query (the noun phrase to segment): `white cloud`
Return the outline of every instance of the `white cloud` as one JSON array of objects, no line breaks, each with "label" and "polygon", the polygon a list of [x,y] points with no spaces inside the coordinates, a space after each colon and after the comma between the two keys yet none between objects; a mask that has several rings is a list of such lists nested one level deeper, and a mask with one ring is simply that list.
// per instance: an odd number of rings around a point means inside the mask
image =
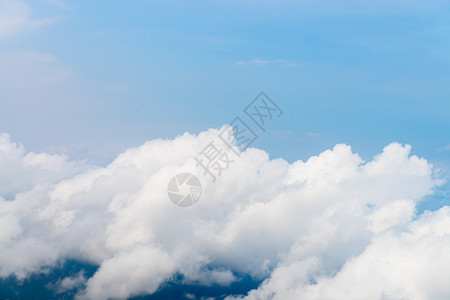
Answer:
[{"label": "white cloud", "polygon": [[[0,101],[2,105],[1,118],[6,120],[12,118],[10,113],[20,109],[20,114],[15,114],[17,119],[29,113],[34,118],[59,108],[71,100],[70,96],[73,92],[74,80],[74,72],[60,62],[57,58],[50,54],[27,50],[8,49],[10,50],[0,51]],[[18,0],[0,0],[0,39],[18,34],[48,24],[56,22],[59,18],[36,18],[32,16],[31,6],[24,1]]]},{"label": "white cloud", "polygon": [[65,1],[63,0],[41,0],[41,2],[49,4],[56,6],[60,8],[64,8],[65,9],[71,8],[71,5]]},{"label": "white cloud", "polygon": [[292,61],[288,61],[284,59],[272,59],[274,60],[260,59],[257,58],[249,61],[240,61],[236,63],[236,65],[241,66],[246,66],[251,65],[256,66],[277,65],[281,65],[289,67],[298,67],[303,65],[304,64],[298,62]]},{"label": "white cloud", "polygon": [[448,254],[450,250],[450,211],[448,206],[432,213],[428,212],[417,220],[410,223],[405,230],[389,230],[375,236],[360,255],[348,258],[341,270],[335,275],[322,275],[317,273],[320,268],[320,261],[311,262],[309,258],[301,259],[297,258],[290,262],[281,263],[274,271],[269,279],[258,289],[251,292],[245,299],[297,299],[301,294],[301,299],[448,299],[450,292],[448,284],[450,261]]},{"label": "white cloud", "polygon": [[102,263],[100,268],[88,282],[87,288],[84,294],[78,297],[82,299],[113,299],[111,298],[125,299],[131,296],[143,293],[153,293],[165,279],[170,277],[176,269],[177,261],[171,258],[168,253],[155,247],[137,245],[130,251],[120,251],[110,259],[106,259]]},{"label": "white cloud", "polygon": [[57,282],[48,284],[47,287],[48,288],[54,291],[55,294],[60,294],[72,290],[79,288],[85,285],[86,281],[83,270],[82,272],[81,270],[78,274],[60,279]]},{"label": "white cloud", "polygon": [[46,89],[53,88],[69,80],[73,75],[57,58],[49,54],[30,51],[19,51],[15,53],[4,53],[0,52],[0,76],[3,93],[18,94],[21,89],[32,90],[34,93],[41,92]]},{"label": "white cloud", "polygon": [[249,65],[261,65],[276,64],[283,63],[287,61],[280,59],[272,60],[258,59],[254,59],[250,61],[240,61],[236,64],[240,66]]},{"label": "white cloud", "polygon": [[65,65],[58,59],[50,54],[31,51],[20,50],[4,52],[0,51],[0,103],[2,107],[0,117],[7,124],[17,124],[16,130],[37,122],[41,124],[45,123],[49,120],[53,120],[45,130],[50,130],[56,126],[64,126],[71,115],[65,112],[71,111],[75,108],[89,103],[75,91],[80,88],[80,77],[69,67]]},{"label": "white cloud", "polygon": [[450,145],[449,145],[436,149],[439,151],[450,151]]},{"label": "white cloud", "polygon": [[31,10],[29,6],[23,1],[19,0],[0,0],[0,38],[14,35],[19,33],[24,30],[38,27],[56,22],[57,19],[53,18],[49,18],[33,19],[31,16]]},{"label": "white cloud", "polygon": [[11,199],[18,195],[22,192],[26,191],[53,183],[74,175],[88,167],[82,163],[77,163],[69,161],[67,156],[55,154],[52,155],[44,153],[37,154],[32,152],[26,153],[23,145],[18,144],[11,142],[9,134],[0,134],[0,167],[2,171],[0,173],[0,197]]},{"label": "white cloud", "polygon": [[[77,295],[81,299],[126,298],[130,296],[154,292],[161,283],[178,273],[183,275],[186,283],[227,285],[239,279],[233,274],[244,273],[260,278],[269,277],[260,288],[250,293],[248,299],[297,299],[299,294],[308,299],[360,299],[373,297],[423,299],[430,296],[450,295],[436,269],[438,265],[450,270],[450,262],[444,253],[450,246],[450,215],[447,208],[415,218],[415,205],[440,182],[433,178],[433,168],[427,161],[410,154],[411,147],[392,143],[371,161],[365,163],[345,145],[339,145],[307,160],[290,164],[282,159],[269,159],[267,152],[252,148],[246,150],[214,184],[196,166],[192,157],[217,136],[219,130],[209,130],[196,136],[185,134],[172,140],[153,140],[139,147],[128,149],[106,167],[86,167],[55,155],[26,153],[23,147],[13,143],[4,134],[0,148],[0,176],[4,191],[13,201],[0,200],[0,224],[12,230],[0,230],[0,277],[15,274],[22,278],[62,259],[76,259],[98,264],[100,269],[86,282],[86,288]],[[196,174],[202,180],[203,194],[199,202],[191,208],[178,208],[167,198],[167,184],[173,175],[186,171]],[[419,284],[421,280],[431,285],[432,289]],[[16,174],[13,181],[9,174],[13,169]]]}]

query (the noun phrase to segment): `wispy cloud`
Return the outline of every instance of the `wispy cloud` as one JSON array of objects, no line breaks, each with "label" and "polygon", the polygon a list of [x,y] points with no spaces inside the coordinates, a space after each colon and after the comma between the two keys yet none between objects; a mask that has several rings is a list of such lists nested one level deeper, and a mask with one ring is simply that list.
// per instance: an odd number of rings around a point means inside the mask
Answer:
[{"label": "wispy cloud", "polygon": [[240,61],[236,63],[239,66],[247,66],[251,65],[258,66],[277,65],[281,65],[291,67],[297,67],[302,65],[304,64],[295,61],[291,61],[283,59],[271,59],[273,60],[265,59],[259,59],[257,58],[252,60],[246,61]]},{"label": "wispy cloud", "polygon": [[307,133],[307,136],[311,138],[316,138],[323,137],[323,134],[315,132],[311,132],[311,131]]},{"label": "wispy cloud", "polygon": [[0,84],[4,92],[15,94],[19,93],[23,95],[29,94],[31,92],[36,93],[36,91],[41,91],[55,88],[63,83],[67,83],[70,78],[74,78],[71,70],[62,64],[60,60],[51,54],[32,51],[20,51],[16,53],[8,53],[0,52],[0,78],[2,82]]},{"label": "wispy cloud", "polygon": [[41,0],[42,3],[53,5],[59,8],[64,9],[70,9],[72,6],[70,4],[63,0]]},{"label": "wispy cloud", "polygon": [[24,30],[31,28],[39,27],[57,22],[59,18],[47,18],[33,19],[30,7],[23,1],[19,0],[0,0],[0,38],[4,37],[11,36],[18,34]]},{"label": "wispy cloud", "polygon": [[241,61],[237,62],[237,65],[241,66],[250,65],[262,65],[277,64],[286,63],[286,60],[282,59],[269,60],[263,59],[252,59],[254,60],[246,61]]},{"label": "wispy cloud", "polygon": [[298,67],[303,65],[302,63],[295,61],[291,61],[283,59],[271,59],[273,60],[267,59],[259,59],[257,58],[252,60],[246,61],[240,61],[236,63],[239,66],[259,66],[276,65],[280,65],[290,67]]},{"label": "wispy cloud", "polygon": [[442,147],[441,147],[436,150],[442,152],[449,151],[450,151],[450,143],[449,145]]}]

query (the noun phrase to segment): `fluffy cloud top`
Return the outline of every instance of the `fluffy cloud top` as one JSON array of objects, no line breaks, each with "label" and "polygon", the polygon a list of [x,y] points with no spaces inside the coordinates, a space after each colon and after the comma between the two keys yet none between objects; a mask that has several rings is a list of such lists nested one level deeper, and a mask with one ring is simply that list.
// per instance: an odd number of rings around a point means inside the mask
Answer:
[{"label": "fluffy cloud top", "polygon": [[[51,266],[64,259],[75,259],[100,265],[91,279],[82,275],[57,282],[58,290],[74,285],[85,287],[76,296],[81,299],[123,299],[136,295],[152,293],[165,281],[181,273],[185,282],[206,285],[227,285],[241,278],[237,274],[247,274],[265,280],[261,286],[247,295],[236,295],[229,298],[266,299],[443,299],[450,296],[447,279],[450,268],[450,213],[448,206],[416,217],[415,206],[440,183],[433,177],[433,168],[426,160],[410,154],[411,147],[394,143],[389,145],[370,162],[365,162],[346,145],[339,145],[305,161],[297,161],[291,164],[282,159],[270,159],[266,152],[253,148],[247,149],[214,184],[197,166],[192,158],[212,140],[217,140],[218,130],[212,129],[195,136],[187,133],[172,140],[152,140],[139,147],[128,149],[106,167],[85,166],[58,155],[26,153],[22,146],[12,143],[7,135],[0,136],[0,249],[0,276],[5,277],[14,274],[20,279]],[[188,208],[176,207],[167,197],[167,184],[174,174],[191,171],[202,180],[203,194],[199,202]]]}]

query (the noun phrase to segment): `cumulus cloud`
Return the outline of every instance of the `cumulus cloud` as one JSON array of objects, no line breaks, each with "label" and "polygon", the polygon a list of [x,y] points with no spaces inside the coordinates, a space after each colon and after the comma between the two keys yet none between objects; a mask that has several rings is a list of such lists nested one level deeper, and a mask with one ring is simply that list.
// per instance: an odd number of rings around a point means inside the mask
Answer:
[{"label": "cumulus cloud", "polygon": [[282,262],[272,273],[270,279],[266,280],[260,288],[249,293],[245,299],[413,299],[448,299],[450,292],[448,281],[450,261],[448,254],[450,250],[450,212],[449,207],[444,207],[433,213],[427,212],[417,220],[410,222],[405,230],[398,230],[390,229],[374,236],[361,254],[348,258],[343,267],[335,274],[320,274],[323,262],[318,257],[298,258],[289,257],[288,262]]},{"label": "cumulus cloud", "polygon": [[[128,149],[106,167],[87,166],[57,155],[26,153],[23,147],[12,142],[8,135],[2,135],[0,146],[1,170],[14,171],[14,177],[5,171],[1,172],[0,227],[0,277],[13,274],[21,278],[55,265],[61,260],[72,259],[93,263],[100,267],[92,277],[66,279],[68,287],[73,283],[85,287],[76,295],[80,299],[125,299],[136,295],[153,293],[164,282],[181,273],[184,283],[206,285],[228,285],[240,279],[238,274],[248,274],[264,281],[259,288],[239,297],[250,299],[300,299],[339,299],[418,299],[448,297],[450,293],[445,283],[446,277],[437,276],[444,269],[450,269],[450,262],[447,254],[450,247],[450,212],[447,206],[436,212],[415,216],[415,206],[441,182],[433,176],[433,167],[424,159],[411,154],[411,146],[392,143],[370,161],[365,162],[346,145],[341,144],[307,160],[290,163],[282,159],[270,159],[268,153],[251,147],[238,157],[214,184],[198,167],[193,157],[212,140],[217,140],[218,130],[212,129],[196,135],[186,134],[171,140],[152,140],[139,147]],[[174,174],[190,171],[202,180],[203,192],[200,201],[190,208],[178,208],[168,199],[167,185]]]},{"label": "cumulus cloud", "polygon": [[11,199],[23,192],[36,188],[42,187],[47,185],[75,175],[88,167],[85,163],[69,161],[68,157],[65,155],[41,153],[25,152],[23,145],[12,142],[9,134],[0,134],[0,198]]}]

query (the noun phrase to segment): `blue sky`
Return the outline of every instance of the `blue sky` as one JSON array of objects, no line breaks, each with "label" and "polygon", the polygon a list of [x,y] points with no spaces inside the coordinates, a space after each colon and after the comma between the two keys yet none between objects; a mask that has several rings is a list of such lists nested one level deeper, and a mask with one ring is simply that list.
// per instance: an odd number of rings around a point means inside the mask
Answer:
[{"label": "blue sky", "polygon": [[[84,120],[94,126],[95,141],[103,134],[105,143],[124,139],[141,140],[156,137],[170,137],[187,130],[194,132],[226,122],[262,89],[280,103],[288,113],[275,129],[299,139],[307,138],[307,131],[323,135],[318,141],[306,141],[315,150],[338,141],[367,145],[371,149],[394,140],[412,144],[424,153],[435,155],[436,149],[447,146],[449,106],[446,95],[448,91],[448,7],[443,4],[423,4],[410,7],[385,3],[366,5],[347,2],[343,5],[331,4],[329,8],[319,4],[264,1],[260,3],[250,1],[243,3],[231,1],[219,2],[202,1],[191,4],[180,2],[110,2],[106,8],[103,1],[81,2],[60,7],[47,3],[32,3],[34,18],[55,17],[55,23],[2,40],[1,48],[5,53],[20,50],[51,54],[73,73],[73,91],[62,92],[53,100],[36,95],[34,104],[43,110],[56,105],[54,111],[44,112],[48,117],[62,122],[61,126],[69,126],[70,120],[60,120],[70,115],[72,120]],[[41,127],[57,134],[60,129],[50,119],[44,124],[34,124],[33,136],[42,135],[47,145],[56,144],[60,141],[40,132]],[[67,142],[94,142],[82,140],[88,130],[81,128],[72,128],[73,136]],[[1,125],[4,131],[15,132],[28,139],[12,121]],[[25,107],[10,105],[13,112]],[[296,158],[294,153],[282,153]],[[119,129],[129,127],[133,132]]]}]

